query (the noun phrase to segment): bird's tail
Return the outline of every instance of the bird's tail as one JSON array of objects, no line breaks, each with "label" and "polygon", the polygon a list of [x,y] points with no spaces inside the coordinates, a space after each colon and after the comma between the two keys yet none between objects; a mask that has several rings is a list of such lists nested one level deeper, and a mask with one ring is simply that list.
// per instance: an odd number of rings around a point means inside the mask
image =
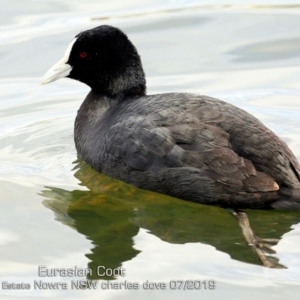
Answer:
[{"label": "bird's tail", "polygon": [[277,201],[273,202],[271,206],[276,209],[291,210],[300,210],[300,189],[293,189],[285,188],[281,188],[280,191],[280,197]]}]

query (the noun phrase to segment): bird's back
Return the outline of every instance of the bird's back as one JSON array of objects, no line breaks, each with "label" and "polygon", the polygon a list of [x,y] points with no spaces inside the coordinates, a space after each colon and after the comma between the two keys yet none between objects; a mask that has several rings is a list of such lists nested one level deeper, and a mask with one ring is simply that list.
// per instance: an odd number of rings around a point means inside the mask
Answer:
[{"label": "bird's back", "polygon": [[190,94],[173,93],[145,96],[119,102],[89,94],[78,113],[75,129],[75,141],[79,155],[95,169],[139,187],[171,195],[188,200],[209,204],[228,205],[242,207],[261,207],[279,198],[278,190],[281,186],[296,189],[300,188],[300,168],[296,159],[285,143],[253,116],[241,109],[222,101],[205,96]]}]

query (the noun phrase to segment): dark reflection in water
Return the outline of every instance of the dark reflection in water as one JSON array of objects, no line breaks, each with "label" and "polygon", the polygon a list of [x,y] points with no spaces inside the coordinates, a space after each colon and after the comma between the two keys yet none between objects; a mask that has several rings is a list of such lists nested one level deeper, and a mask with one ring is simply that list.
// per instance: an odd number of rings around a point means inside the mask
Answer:
[{"label": "dark reflection in water", "polygon": [[[47,199],[43,201],[44,205],[54,211],[58,221],[75,229],[80,233],[86,236],[94,245],[90,253],[85,255],[91,260],[87,268],[92,269],[93,275],[88,279],[115,279],[111,277],[98,277],[96,271],[98,266],[114,269],[122,266],[123,262],[133,259],[140,252],[134,248],[133,237],[138,234],[139,228],[146,228],[154,235],[167,242],[178,244],[197,242],[205,243],[214,246],[219,250],[227,253],[234,259],[244,262],[255,264],[261,264],[257,257],[245,243],[243,236],[236,220],[225,210],[217,207],[202,205],[177,199],[167,196],[137,189],[131,186],[97,172],[81,161],[76,167],[77,171],[74,175],[81,181],[81,185],[88,187],[91,191],[83,191],[79,190],[69,191],[53,187],[46,187],[41,194]],[[286,212],[273,210],[265,211],[246,210],[254,232],[260,237],[279,238],[290,229],[291,225],[298,223],[300,212],[292,211]]]}]

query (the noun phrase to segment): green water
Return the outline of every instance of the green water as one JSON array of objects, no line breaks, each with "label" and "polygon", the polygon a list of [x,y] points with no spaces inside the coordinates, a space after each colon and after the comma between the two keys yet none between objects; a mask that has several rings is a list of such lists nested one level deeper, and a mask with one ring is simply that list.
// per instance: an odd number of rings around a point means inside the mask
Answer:
[{"label": "green water", "polygon": [[[91,261],[87,266],[95,272],[98,266],[114,269],[121,267],[123,262],[133,259],[139,252],[134,246],[133,237],[138,234],[140,228],[146,229],[152,234],[164,241],[175,244],[194,243],[200,242],[214,246],[218,250],[226,252],[234,259],[253,264],[261,264],[258,258],[246,244],[236,220],[225,210],[220,208],[187,202],[160,194],[140,190],[124,183],[99,173],[82,162],[76,166],[75,176],[79,179],[82,185],[88,187],[89,191],[74,190],[70,191],[53,187],[48,187],[40,194],[47,199],[42,202],[47,207],[54,211],[58,221],[73,228],[91,240],[94,247],[91,252],[85,254]],[[299,212],[287,212],[275,210],[269,211],[247,210],[254,231],[259,237],[280,238],[291,226],[299,221]],[[90,279],[113,279],[114,277],[101,276]]]}]

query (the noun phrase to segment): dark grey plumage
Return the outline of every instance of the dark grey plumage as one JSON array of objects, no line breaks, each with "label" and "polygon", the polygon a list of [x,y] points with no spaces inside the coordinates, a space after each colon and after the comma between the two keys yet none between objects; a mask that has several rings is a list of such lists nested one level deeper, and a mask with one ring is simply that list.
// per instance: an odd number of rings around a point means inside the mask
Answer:
[{"label": "dark grey plumage", "polygon": [[280,192],[278,188],[300,189],[299,177],[300,169],[298,162],[285,143],[253,116],[241,109],[222,101],[205,96],[175,93],[136,97],[121,101],[90,92],[78,112],[75,125],[75,141],[78,152],[82,159],[99,171],[144,189],[148,189],[191,201],[228,207],[238,207],[265,208],[275,204],[279,207]]},{"label": "dark grey plumage", "polygon": [[205,96],[183,93],[172,93],[146,96],[146,81],[140,58],[135,47],[120,29],[104,25],[80,33],[70,45],[63,58],[46,73],[43,82],[48,83],[64,76],[84,82],[91,87],[91,91],[86,98],[78,112],[75,124],[75,142],[79,156],[96,170],[141,188],[163,193],[187,200],[208,204],[236,208],[300,208],[300,167],[295,157],[284,142],[257,119],[243,110],[222,101]]}]

